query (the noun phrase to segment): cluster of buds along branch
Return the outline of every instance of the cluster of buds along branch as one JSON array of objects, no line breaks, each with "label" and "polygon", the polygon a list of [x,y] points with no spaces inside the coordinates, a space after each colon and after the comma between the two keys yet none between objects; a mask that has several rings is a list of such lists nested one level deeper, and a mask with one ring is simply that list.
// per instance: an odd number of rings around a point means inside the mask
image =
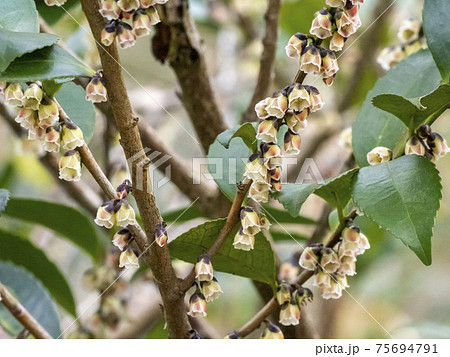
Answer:
[{"label": "cluster of buds along branch", "polygon": [[306,247],[302,253],[298,264],[306,270],[314,271],[314,281],[313,285],[320,288],[323,299],[337,299],[341,297],[343,290],[349,286],[347,283],[347,276],[352,276],[356,274],[356,263],[357,257],[371,247],[366,236],[360,232],[359,228],[353,225],[351,225],[343,230],[340,241],[332,248],[325,247],[321,244],[316,244]]},{"label": "cluster of buds along branch", "polygon": [[407,140],[405,148],[405,154],[409,155],[413,154],[427,157],[429,160],[434,161],[444,156],[449,152],[449,148],[445,139],[439,134],[433,131],[429,125],[421,125],[414,135]]},{"label": "cluster of buds along branch", "polygon": [[426,42],[424,36],[422,24],[418,20],[410,18],[402,22],[397,35],[398,39],[400,43],[383,49],[377,57],[377,61],[384,70],[388,70],[403,59],[425,47],[426,47]]},{"label": "cluster of buds along branch", "polygon": [[201,254],[195,266],[195,276],[196,280],[195,285],[196,289],[189,299],[189,309],[188,314],[193,317],[207,317],[207,303],[214,301],[221,296],[223,292],[217,280],[214,276],[213,267],[210,258],[207,254]]},{"label": "cluster of buds along branch", "polygon": [[44,150],[48,152],[60,152],[61,148],[65,150],[59,161],[59,178],[68,181],[79,181],[81,177],[81,162],[80,155],[75,149],[84,145],[83,134],[80,128],[68,119],[61,120],[60,115],[59,106],[55,100],[43,90],[42,85],[38,82],[32,83],[23,91],[22,86],[17,83],[10,83],[0,82],[0,93],[4,94],[6,104],[19,107],[19,111],[15,121],[28,131],[28,140],[39,142]]},{"label": "cluster of buds along branch", "polygon": [[301,309],[308,302],[312,301],[313,295],[310,289],[300,286],[296,284],[289,284],[285,282],[281,282],[278,287],[277,292],[275,297],[278,303],[281,307],[279,317],[279,323],[285,326],[293,325],[297,325],[300,319]]},{"label": "cluster of buds along branch", "polygon": [[149,35],[151,31],[151,26],[155,25],[160,22],[159,15],[155,6],[159,4],[164,4],[169,0],[102,0],[100,14],[109,21],[103,30],[101,36],[101,42],[106,46],[110,46],[114,41],[117,36],[120,47],[124,49],[134,45],[138,37],[143,37]]}]

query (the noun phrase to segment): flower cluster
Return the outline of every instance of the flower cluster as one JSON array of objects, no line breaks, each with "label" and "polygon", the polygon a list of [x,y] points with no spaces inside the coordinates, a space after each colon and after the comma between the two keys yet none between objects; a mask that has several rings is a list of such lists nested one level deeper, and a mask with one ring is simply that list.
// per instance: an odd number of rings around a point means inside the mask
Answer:
[{"label": "flower cluster", "polygon": [[313,285],[321,288],[321,294],[324,299],[337,299],[341,297],[343,290],[349,286],[347,283],[347,276],[352,276],[356,274],[356,263],[357,257],[371,247],[366,236],[360,232],[359,228],[352,225],[344,229],[342,233],[341,239],[334,248],[325,247],[321,244],[315,244],[305,248],[300,258],[299,262],[300,266],[315,273]]},{"label": "flower cluster", "polygon": [[217,280],[214,276],[213,267],[210,258],[206,253],[199,256],[198,261],[195,266],[196,289],[189,299],[189,310],[188,314],[193,317],[207,317],[207,303],[215,300],[221,296],[223,292]]},{"label": "flower cluster", "polygon": [[302,287],[296,284],[291,285],[285,282],[281,282],[279,286],[275,297],[278,303],[281,307],[279,318],[279,323],[285,326],[294,325],[299,324],[301,308],[308,302],[312,301],[313,295],[310,289]]},{"label": "flower cluster", "polygon": [[101,36],[101,41],[105,46],[109,46],[114,42],[117,36],[120,47],[124,49],[132,46],[136,43],[136,38],[149,35],[151,31],[151,26],[160,22],[160,18],[155,6],[158,4],[164,4],[169,0],[102,0],[100,11],[101,15],[109,21],[103,30]]},{"label": "flower cluster", "polygon": [[402,22],[397,35],[398,39],[400,43],[396,45],[385,48],[381,51],[377,58],[377,61],[384,70],[388,70],[403,59],[412,54],[418,51],[426,46],[424,39],[422,24],[417,19],[407,19]]},{"label": "flower cluster", "polygon": [[56,101],[44,91],[40,83],[32,83],[23,91],[22,86],[17,83],[10,83],[0,82],[0,93],[4,94],[5,102],[10,105],[15,106],[20,108],[15,121],[28,131],[28,139],[39,142],[46,151],[51,152],[59,152],[62,147],[65,151],[59,162],[59,178],[68,181],[79,181],[81,176],[81,162],[80,155],[75,149],[84,145],[83,134],[80,128],[68,119],[61,121],[59,107]]},{"label": "flower cluster", "polygon": [[432,131],[431,127],[428,125],[421,125],[414,135],[408,139],[405,148],[405,154],[409,155],[413,154],[427,157],[429,159],[434,162],[436,160],[444,156],[449,152],[449,148],[446,141],[442,136],[437,133]]},{"label": "flower cluster", "polygon": [[243,206],[240,211],[240,222],[241,224],[238,231],[235,236],[233,244],[234,248],[246,251],[250,251],[254,248],[255,240],[255,235],[263,229],[268,230],[270,226],[270,223],[267,218],[264,214],[259,215],[254,209],[248,206]]},{"label": "flower cluster", "polygon": [[109,201],[105,202],[98,208],[95,223],[100,226],[110,229],[115,225],[122,227],[114,236],[112,241],[113,245],[120,249],[122,252],[119,259],[119,267],[123,267],[127,268],[134,267],[139,267],[138,254],[136,250],[131,247],[130,243],[132,242],[133,238],[132,234],[128,228],[128,226],[137,224],[134,210],[125,198],[127,197],[131,190],[131,183],[129,180],[125,180],[116,190],[116,198]]}]

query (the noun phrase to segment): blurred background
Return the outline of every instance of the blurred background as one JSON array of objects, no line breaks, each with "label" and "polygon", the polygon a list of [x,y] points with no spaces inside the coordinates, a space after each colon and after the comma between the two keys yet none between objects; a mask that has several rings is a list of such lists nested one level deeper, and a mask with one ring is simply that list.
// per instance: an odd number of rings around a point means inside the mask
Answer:
[{"label": "blurred background", "polygon": [[[358,259],[356,276],[349,279],[350,287],[340,300],[324,301],[319,296],[302,311],[304,319],[314,331],[314,336],[325,338],[388,338],[384,328],[396,338],[450,338],[450,307],[448,301],[450,290],[450,254],[447,241],[450,224],[449,190],[450,186],[450,156],[436,162],[443,179],[443,197],[433,236],[433,264],[427,267],[398,240],[381,233],[368,224],[366,233],[373,247]],[[325,109],[308,117],[309,125],[302,137],[303,157],[314,157],[324,178],[338,175],[351,150],[342,144],[342,131],[351,125],[359,108],[367,93],[385,72],[377,63],[376,58],[382,49],[398,42],[396,34],[403,19],[421,17],[422,0],[399,0],[383,14],[392,1],[384,0],[367,0],[361,7],[362,28],[346,42],[346,48],[339,60],[340,70],[331,88],[310,77],[305,81],[318,87],[325,101]],[[190,0],[190,9],[204,43],[206,60],[221,111],[230,127],[239,124],[251,98],[258,73],[264,26],[265,1],[245,0]],[[136,113],[155,130],[162,141],[190,164],[193,157],[202,157],[202,150],[186,132],[195,132],[179,99],[179,87],[172,69],[156,60],[151,51],[151,38],[142,38],[135,46],[120,53],[131,100]],[[79,207],[64,191],[55,177],[46,170],[24,137],[20,137],[4,120],[0,120],[0,187],[9,189],[13,197],[35,197]],[[1,217],[1,226],[19,232],[43,249],[66,276],[76,298],[79,312],[85,312],[79,321],[89,327],[96,322],[92,320],[98,306],[98,294],[89,290],[83,282],[83,274],[93,265],[89,257],[69,243],[44,228]],[[123,277],[126,287],[121,293],[127,301],[124,315],[116,328],[104,333],[109,337],[136,337],[167,338],[167,333],[160,315],[158,296],[147,272],[129,282],[133,274],[128,271]],[[264,303],[250,280],[218,272],[217,277],[225,294],[218,300],[208,305],[208,316],[199,329],[207,329],[212,336],[221,337],[238,328],[257,312]],[[290,36],[297,32],[308,32],[314,12],[325,6],[322,0],[284,0],[282,6],[273,91],[292,82],[298,67],[297,61],[287,58],[284,49]],[[72,0],[69,11],[82,26],[66,15],[49,25],[76,54],[95,68],[100,68],[93,42],[84,29],[87,25],[78,2]],[[106,120],[99,111],[95,136],[89,146],[103,166],[106,146],[110,160],[110,177],[120,184],[120,171],[125,165],[123,153],[114,134],[105,138]],[[173,184],[167,184],[155,192],[158,206],[163,214],[188,206],[190,202]],[[325,202],[314,195],[302,207],[301,214],[314,219],[319,219]],[[294,241],[287,240],[276,244],[278,255],[284,262],[301,247]],[[196,219],[169,227],[169,236],[173,238],[204,220]],[[445,114],[434,124],[434,129],[449,140],[450,134],[449,114]],[[65,336],[76,330],[72,317],[59,310],[62,331],[70,326]],[[314,226],[295,225],[299,235],[308,236],[313,232]],[[82,179],[86,181],[86,190],[97,189],[86,171]],[[188,271],[189,264],[176,262],[181,275]],[[106,253],[109,249],[107,232],[99,232],[104,238]]]}]

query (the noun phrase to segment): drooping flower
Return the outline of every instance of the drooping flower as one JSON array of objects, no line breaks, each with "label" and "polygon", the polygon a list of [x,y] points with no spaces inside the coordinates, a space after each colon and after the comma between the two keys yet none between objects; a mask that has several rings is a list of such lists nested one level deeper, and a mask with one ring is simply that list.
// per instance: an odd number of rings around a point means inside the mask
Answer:
[{"label": "drooping flower", "polygon": [[147,14],[145,10],[141,9],[137,11],[136,11],[133,16],[133,30],[136,37],[143,37],[149,35],[151,31],[151,25],[150,18]]},{"label": "drooping flower", "polygon": [[243,232],[248,235],[254,235],[261,231],[261,225],[258,214],[257,213],[254,209],[249,206],[244,206],[241,208],[240,215],[240,219]]},{"label": "drooping flower", "polygon": [[323,248],[322,250],[320,264],[322,269],[326,272],[330,274],[336,272],[336,271],[339,267],[340,264],[338,255],[333,249],[329,248]]},{"label": "drooping flower", "polygon": [[139,266],[139,261],[138,256],[135,251],[128,247],[121,254],[119,260],[119,267],[125,267],[126,269],[131,268],[138,268]]},{"label": "drooping flower", "polygon": [[319,256],[321,248],[320,246],[307,246],[303,251],[300,257],[299,261],[299,265],[305,269],[308,270],[313,271],[316,269],[317,265],[319,262]]},{"label": "drooping flower", "polygon": [[268,202],[269,198],[269,194],[271,185],[269,183],[265,182],[261,182],[254,181],[251,185],[249,191],[249,197],[256,201],[257,202],[261,202],[265,203]]},{"label": "drooping flower", "polygon": [[308,302],[311,302],[313,299],[313,294],[311,290],[300,286],[299,288],[294,291],[293,296],[293,298],[297,303],[300,308]]},{"label": "drooping flower", "polygon": [[383,147],[379,146],[381,147],[376,147],[367,153],[367,159],[368,163],[372,166],[389,161],[392,159],[392,151],[385,147]]},{"label": "drooping flower", "polygon": [[425,156],[426,152],[426,148],[425,147],[420,141],[418,137],[414,136],[408,139],[406,143],[405,150],[405,155],[411,155],[413,154],[421,156]]},{"label": "drooping flower", "polygon": [[191,296],[189,300],[189,308],[188,315],[194,317],[206,317],[207,315],[207,305],[206,300],[203,294],[197,289]]},{"label": "drooping flower", "polygon": [[271,142],[275,143],[277,142],[277,138],[279,122],[277,119],[268,119],[260,121],[260,122],[258,126],[256,138],[259,140],[267,142]]},{"label": "drooping flower", "polygon": [[106,102],[107,100],[107,92],[106,88],[104,84],[104,80],[103,76],[99,73],[98,73],[92,77],[90,81],[86,87],[86,100],[93,102],[91,103],[95,103]]},{"label": "drooping flower", "polygon": [[153,6],[146,10],[146,12],[150,19],[150,23],[151,25],[155,25],[161,22],[158,11],[157,12],[156,8]]},{"label": "drooping flower", "polygon": [[319,11],[315,13],[314,17],[310,31],[311,34],[316,35],[319,39],[324,39],[332,35],[332,21],[331,23],[332,16],[328,11],[326,6]]},{"label": "drooping flower", "polygon": [[54,127],[49,127],[45,130],[45,134],[43,144],[44,149],[49,152],[59,152],[60,148],[60,134],[59,129],[60,128],[52,126]]},{"label": "drooping flower", "polygon": [[320,110],[323,108],[324,102],[321,95],[320,94],[319,90],[315,87],[311,86],[306,87],[309,92],[310,96],[310,106],[309,111],[314,112]]},{"label": "drooping flower", "polygon": [[286,111],[288,107],[288,100],[286,94],[284,90],[279,90],[281,91],[276,91],[273,95],[271,99],[269,99],[265,108],[266,112],[271,116],[273,116],[277,118],[283,118]]},{"label": "drooping flower", "polygon": [[255,242],[255,238],[253,235],[245,234],[242,227],[240,227],[239,230],[235,236],[233,244],[233,248],[242,250],[246,251],[251,251],[254,247]]},{"label": "drooping flower", "polygon": [[168,236],[166,228],[166,224],[165,222],[161,222],[156,225],[155,234],[155,240],[157,244],[161,247],[162,247],[167,243],[168,237]]},{"label": "drooping flower", "polygon": [[310,73],[319,74],[321,70],[321,57],[318,48],[312,44],[303,49],[300,59],[300,70],[306,73]]},{"label": "drooping flower", "polygon": [[41,86],[36,83],[32,83],[26,90],[23,95],[22,100],[22,104],[25,108],[29,108],[33,110],[37,110],[39,109],[39,105],[43,97],[43,91],[41,87]]},{"label": "drooping flower", "polygon": [[134,225],[136,224],[135,213],[131,205],[125,200],[120,200],[116,205],[115,209],[116,213],[115,215],[116,219],[116,223],[118,226],[125,227],[129,225]]},{"label": "drooping flower", "polygon": [[300,56],[303,50],[307,43],[308,37],[308,36],[302,33],[297,33],[291,37],[286,47],[285,48],[287,56],[291,58],[296,58]]},{"label": "drooping flower", "polygon": [[[306,120],[309,110],[307,109],[302,110],[304,111],[299,112],[295,112],[292,114],[286,116],[285,119],[287,125],[290,131],[291,131],[296,134],[299,134],[301,130],[305,129],[307,126],[307,118]],[[309,99],[309,93],[308,95],[308,101]]]},{"label": "drooping flower", "polygon": [[21,108],[15,120],[18,123],[24,128],[28,130],[33,128],[37,126],[37,112],[31,109],[27,108]]},{"label": "drooping flower", "polygon": [[427,143],[430,148],[432,151],[435,158],[438,159],[446,155],[449,151],[449,149],[446,141],[442,136],[437,133],[433,132],[427,139]]},{"label": "drooping flower", "polygon": [[324,284],[320,286],[321,290],[321,294],[322,298],[327,300],[330,299],[337,299],[341,297],[342,295],[342,291],[345,286],[342,286],[340,282],[339,281],[338,275],[337,275],[330,279],[330,284],[328,285]]},{"label": "drooping flower", "polygon": [[54,126],[58,122],[59,118],[59,112],[58,105],[54,101],[49,99],[47,100],[44,99],[39,106],[38,114],[39,120],[39,127],[45,130],[48,126]]},{"label": "drooping flower", "polygon": [[202,282],[203,281],[208,281],[212,280],[214,274],[213,273],[213,267],[210,259],[208,255],[206,254],[201,254],[198,259],[198,261],[195,266],[195,277],[198,281]]},{"label": "drooping flower", "polygon": [[4,96],[6,104],[16,106],[22,106],[22,103],[23,93],[21,85],[17,83],[9,83],[5,90],[4,91]]},{"label": "drooping flower", "polygon": [[124,49],[134,46],[136,42],[136,36],[133,31],[131,25],[127,24],[129,23],[122,22],[118,25],[117,30],[117,35],[120,47]]},{"label": "drooping flower", "polygon": [[266,166],[268,170],[272,170],[279,166],[281,166],[283,157],[281,153],[281,150],[279,146],[273,143],[263,143],[261,146],[261,150],[263,154],[264,161],[264,165]]},{"label": "drooping flower", "polygon": [[290,301],[283,304],[280,311],[279,320],[280,323],[285,326],[294,325],[294,326],[298,324],[299,323],[300,315],[300,309],[296,302],[293,300]]},{"label": "drooping flower", "polygon": [[70,150],[74,150],[75,148],[80,147],[84,145],[83,134],[80,128],[72,122],[66,121],[62,126],[61,139],[61,143],[64,149]]},{"label": "drooping flower", "polygon": [[399,28],[397,36],[399,40],[403,43],[409,43],[414,41],[418,39],[421,28],[421,24],[418,20],[410,18],[411,19],[404,20]]},{"label": "drooping flower", "polygon": [[403,47],[401,46],[395,45],[397,46],[393,46],[385,48],[381,51],[377,58],[377,61],[380,65],[386,71],[406,57],[406,54]]},{"label": "drooping flower", "polygon": [[116,0],[102,0],[100,9],[99,11],[102,16],[108,19],[116,19],[120,16],[121,10]]},{"label": "drooping flower", "polygon": [[204,295],[207,302],[211,302],[215,300],[220,297],[223,293],[223,292],[216,278],[214,277],[209,281],[202,281],[201,283],[201,287],[203,295]]},{"label": "drooping flower", "polygon": [[127,247],[131,239],[131,233],[128,228],[122,228],[115,234],[112,241],[113,245],[117,247],[122,251]]},{"label": "drooping flower", "polygon": [[116,194],[119,199],[125,199],[128,195],[132,189],[132,185],[130,180],[126,179],[117,187],[116,192]]},{"label": "drooping flower", "polygon": [[330,41],[330,43],[329,47],[331,51],[340,51],[343,49],[346,38],[342,36],[337,32],[334,32]]},{"label": "drooping flower", "polygon": [[59,178],[68,181],[79,181],[81,177],[81,161],[80,156],[78,152],[73,150],[69,150],[60,158],[59,165]]},{"label": "drooping flower", "polygon": [[299,84],[294,84],[296,85],[292,86],[288,92],[289,94],[289,108],[297,112],[301,112],[308,109],[311,103],[310,100],[310,94],[303,85]]},{"label": "drooping flower", "polygon": [[95,222],[97,225],[102,226],[108,229],[112,228],[115,222],[115,208],[114,201],[109,201],[105,202],[98,208],[96,217]]},{"label": "drooping flower", "polygon": [[297,155],[300,153],[301,143],[301,139],[299,135],[294,133],[289,130],[288,130],[285,135],[284,140],[284,154],[287,155]]},{"label": "drooping flower", "polygon": [[267,320],[266,321],[266,325],[267,325],[265,329],[261,335],[261,339],[284,339],[284,336],[280,328],[274,324]]},{"label": "drooping flower", "polygon": [[292,294],[291,287],[289,284],[282,282],[278,287],[276,295],[276,299],[279,305],[283,305],[286,302],[290,302],[291,300]]},{"label": "drooping flower", "polygon": [[126,12],[130,12],[134,10],[137,10],[140,6],[140,1],[138,0],[118,0],[118,5],[122,11]]}]

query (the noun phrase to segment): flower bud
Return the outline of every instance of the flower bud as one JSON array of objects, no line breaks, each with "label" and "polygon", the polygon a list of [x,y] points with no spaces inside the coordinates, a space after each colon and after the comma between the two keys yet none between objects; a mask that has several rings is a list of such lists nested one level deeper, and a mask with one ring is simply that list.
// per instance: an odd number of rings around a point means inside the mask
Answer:
[{"label": "flower bud", "polygon": [[117,19],[121,12],[120,6],[119,8],[117,1],[113,0],[102,0],[101,5],[101,7],[99,11],[102,16],[108,19]]},{"label": "flower bud", "polygon": [[356,274],[356,259],[354,256],[350,255],[345,255],[340,258],[340,265],[337,271],[338,274],[352,276]]},{"label": "flower bud", "polygon": [[340,248],[340,253],[341,251],[346,254],[351,255],[352,252],[356,251],[360,244],[361,236],[360,230],[358,227],[352,226],[350,227],[344,228],[343,232],[342,233],[342,242]]},{"label": "flower bud", "polygon": [[156,225],[155,236],[155,240],[157,244],[161,247],[162,247],[166,244],[168,240],[168,236],[166,228],[166,224],[165,222],[161,222]]},{"label": "flower bud", "polygon": [[146,12],[142,10],[143,11],[138,11],[134,13],[133,18],[133,30],[136,37],[143,37],[149,35],[151,31],[151,27],[150,18],[146,13]]},{"label": "flower bud", "polygon": [[279,323],[280,323],[285,326],[293,325],[297,325],[299,323],[300,315],[300,309],[298,305],[297,305],[295,301],[291,300],[291,302],[286,302],[281,308],[279,318]]},{"label": "flower bud", "polygon": [[370,248],[370,244],[367,237],[364,234],[360,233],[360,239],[357,247],[355,250],[356,255],[360,255],[364,253],[365,251],[366,250]]},{"label": "flower bud", "polygon": [[402,60],[405,56],[406,55],[404,49],[400,46],[392,46],[386,48],[381,51],[377,58],[377,61],[383,69],[387,71],[388,70],[393,66]]},{"label": "flower bud", "polygon": [[259,119],[265,119],[270,117],[270,115],[267,111],[267,106],[269,102],[269,101],[273,98],[269,97],[262,100],[255,105],[255,111]]},{"label": "flower bud", "polygon": [[291,290],[292,290],[290,285],[286,283],[281,283],[278,287],[276,295],[276,299],[279,305],[283,305],[286,302],[290,302],[291,300]]},{"label": "flower bud", "polygon": [[322,78],[323,83],[327,85],[327,86],[331,86],[333,83],[334,79],[336,75],[335,73],[334,75],[327,77],[324,75]]},{"label": "flower bud", "polygon": [[321,70],[321,57],[318,48],[311,44],[303,49],[300,59],[300,70],[306,73],[310,73],[319,74]]},{"label": "flower bud", "polygon": [[81,161],[79,153],[75,151],[71,150],[65,153],[60,159],[59,164],[59,178],[68,181],[79,181],[81,176]]},{"label": "flower bud", "polygon": [[429,137],[432,133],[432,129],[431,126],[423,124],[417,129],[417,134],[419,138],[425,139]]},{"label": "flower bud", "polygon": [[299,261],[299,265],[303,268],[307,270],[313,271],[317,268],[316,267],[319,262],[319,256],[321,247],[319,246],[307,246],[303,251],[300,257]]},{"label": "flower bud", "polygon": [[16,106],[22,106],[23,91],[19,83],[9,83],[9,84],[4,91],[4,96],[6,104]]},{"label": "flower bud", "polygon": [[349,127],[345,129],[340,133],[339,141],[339,145],[343,147],[352,148],[352,127]]},{"label": "flower bud", "polygon": [[332,38],[331,38],[329,47],[331,51],[340,51],[343,49],[346,38],[345,38],[338,33],[339,32],[334,32]]},{"label": "flower bud", "polygon": [[288,100],[284,92],[285,91],[278,91],[274,93],[273,97],[269,100],[265,109],[269,115],[274,116],[278,118],[283,118],[286,111],[288,107]]},{"label": "flower bud", "polygon": [[233,244],[233,248],[248,251],[254,249],[255,238],[254,235],[245,234],[242,227],[240,227],[239,230],[235,236]]},{"label": "flower bud", "polygon": [[344,8],[346,4],[346,0],[326,0],[326,4],[332,7]]},{"label": "flower bud", "polygon": [[203,339],[205,338],[194,329],[193,329],[189,331],[189,339]]},{"label": "flower bud", "polygon": [[15,120],[18,123],[24,128],[28,130],[33,128],[37,126],[37,112],[31,109],[27,108],[21,108]]},{"label": "flower bud", "polygon": [[338,268],[340,264],[338,255],[333,249],[329,248],[323,248],[322,251],[322,256],[320,262],[321,268],[326,272],[330,274],[335,273]]},{"label": "flower bud", "polygon": [[346,287],[341,285],[339,282],[339,278],[337,277],[336,276],[336,281],[334,277],[330,279],[330,284],[328,285],[320,285],[322,298],[327,300],[330,299],[337,299],[341,297],[342,295],[342,289]]},{"label": "flower bud", "polygon": [[398,39],[403,43],[407,43],[412,42],[418,39],[421,28],[421,25],[419,21],[415,19],[407,19],[402,22],[397,35]]},{"label": "flower bud", "polygon": [[45,4],[48,6],[53,6],[55,5],[60,6],[66,3],[67,0],[44,0]]},{"label": "flower bud", "polygon": [[326,287],[326,288],[330,287],[332,279],[329,274],[321,269],[317,269],[315,275],[314,274],[314,279],[313,286],[314,286],[321,288]]},{"label": "flower bud", "polygon": [[150,23],[151,25],[155,25],[161,22],[159,15],[155,7],[153,6],[146,10],[146,12],[150,19]]},{"label": "flower bud", "polygon": [[282,184],[281,180],[271,180],[271,187],[272,191],[279,192],[281,192],[282,188]]},{"label": "flower bud", "polygon": [[309,111],[314,112],[320,110],[321,110],[324,104],[322,97],[319,92],[317,88],[312,86],[308,86],[307,89],[309,91],[310,95],[310,101],[311,105]]},{"label": "flower bud", "polygon": [[446,141],[443,137],[438,134],[433,132],[427,139],[427,143],[430,148],[432,151],[435,158],[438,159],[444,156],[448,153],[449,149]]},{"label": "flower bud", "polygon": [[322,67],[324,71],[324,77],[331,77],[335,75],[339,69],[338,64],[338,62],[335,55],[333,51],[328,50],[324,50],[321,54],[322,58]]},{"label": "flower bud", "polygon": [[260,225],[261,226],[258,214],[256,213],[254,209],[249,206],[243,206],[240,211],[240,219],[242,228],[244,233],[250,235],[254,235],[261,231]]},{"label": "flower bud", "polygon": [[103,81],[103,77],[99,74],[94,75],[91,80],[86,87],[86,100],[91,102],[94,103],[106,102],[107,100],[107,93],[106,86],[105,88]]},{"label": "flower bud", "polygon": [[301,112],[310,107],[310,95],[306,88],[302,85],[300,84],[296,84],[290,88],[289,95],[289,109],[291,109],[295,111],[296,112]]},{"label": "flower bud", "polygon": [[213,276],[213,267],[210,259],[208,255],[207,254],[203,254],[199,256],[198,261],[195,266],[195,278],[199,281],[208,281],[212,280]]},{"label": "flower bud", "polygon": [[83,134],[80,128],[71,122],[65,122],[62,127],[61,138],[61,143],[64,149],[70,150],[74,150],[75,148],[80,147],[84,145]]},{"label": "flower bud", "polygon": [[291,262],[286,262],[282,264],[281,265],[279,271],[278,277],[280,281],[289,283],[293,283],[295,280],[299,272],[299,268],[298,266],[294,266]]},{"label": "flower bud", "polygon": [[368,163],[372,166],[389,161],[392,159],[392,151],[389,149],[385,147],[376,147],[367,153],[367,159]]},{"label": "flower bud", "polygon": [[282,162],[282,156],[280,147],[278,145],[271,143],[264,143],[261,147],[263,153],[264,163],[268,170],[272,170],[279,166],[281,166]]},{"label": "flower bud", "polygon": [[44,139],[46,130],[45,130],[40,127],[39,128],[38,122],[35,122],[33,127],[30,127],[29,131],[28,132],[28,140],[32,141],[34,140],[38,140],[40,141]]},{"label": "flower bud", "polygon": [[332,25],[331,21],[332,17],[328,11],[326,6],[319,11],[315,13],[314,17],[310,31],[311,34],[316,35],[319,39],[324,39],[332,35]]},{"label": "flower bud", "polygon": [[102,226],[108,229],[112,228],[115,222],[115,214],[116,210],[115,209],[114,201],[109,201],[105,202],[98,208],[96,217],[95,222],[97,225]]},{"label": "flower bud", "polygon": [[138,255],[135,251],[128,247],[121,254],[119,260],[119,266],[120,268],[125,267],[125,269],[132,268],[138,268],[139,266],[139,262]]},{"label": "flower bud", "polygon": [[33,110],[37,110],[39,109],[39,105],[43,97],[43,91],[41,87],[36,83],[32,83],[26,90],[23,95],[22,99],[22,103],[23,107],[32,109]]},{"label": "flower bud", "polygon": [[248,161],[245,167],[244,173],[244,177],[245,177],[255,182],[268,184],[268,174],[266,166],[263,165],[263,160],[258,153],[250,156]]},{"label": "flower bud", "polygon": [[136,223],[135,217],[135,213],[131,205],[125,200],[120,200],[116,205],[115,209],[116,213],[115,215],[116,219],[116,222],[118,226],[125,227],[129,225],[135,225]]},{"label": "flower bud", "polygon": [[260,122],[258,126],[256,138],[259,140],[267,142],[272,142],[276,143],[277,141],[277,137],[279,122],[277,119],[268,119],[260,121]]},{"label": "flower bud", "polygon": [[218,283],[217,279],[213,277],[212,280],[208,281],[202,281],[201,283],[201,287],[203,295],[204,295],[207,302],[211,302],[215,300],[220,297],[223,293],[219,284]]},{"label": "flower bud", "polygon": [[207,304],[204,296],[201,292],[197,290],[191,296],[189,300],[189,310],[188,314],[192,317],[206,317],[207,315]]},{"label": "flower bud", "polygon": [[101,40],[102,44],[108,47],[109,46],[114,42],[117,32],[117,22],[113,19],[102,31],[101,36]]},{"label": "flower bud", "polygon": [[405,150],[405,155],[409,155],[413,154],[421,156],[425,156],[426,152],[426,148],[424,146],[416,136],[413,136],[408,139],[406,143]]},{"label": "flower bud", "polygon": [[115,234],[112,240],[113,245],[117,247],[122,251],[126,248],[131,240],[132,236],[131,233],[128,228],[122,228]]},{"label": "flower bud", "polygon": [[[309,112],[308,108],[303,110],[303,111],[299,112],[295,112],[292,114],[286,116],[285,119],[287,125],[290,131],[296,134],[299,134],[301,130],[305,129],[307,126],[307,121],[306,119]],[[308,95],[308,101],[309,99],[309,93]]]},{"label": "flower bud", "polygon": [[274,324],[269,321],[266,320],[267,327],[265,329],[261,335],[261,339],[284,339],[284,336],[280,328]]},{"label": "flower bud", "polygon": [[57,127],[48,127],[45,132],[44,140],[43,145],[44,149],[49,152],[59,152],[60,148],[60,137],[59,128]]},{"label": "flower bud", "polygon": [[53,100],[49,100],[44,102],[42,102],[39,106],[38,114],[39,118],[39,126],[43,129],[45,129],[50,126],[53,126],[58,122],[59,118],[59,112],[58,105]]},{"label": "flower bud", "polygon": [[289,130],[288,130],[285,135],[284,140],[284,154],[287,155],[298,155],[300,152],[301,143],[301,139],[299,135],[294,133]]},{"label": "flower bud", "polygon": [[300,308],[308,302],[311,302],[313,298],[313,294],[311,290],[307,288],[301,287],[298,288],[298,289],[294,291],[293,297],[296,302]]},{"label": "flower bud", "polygon": [[357,6],[353,6],[352,8],[348,9],[340,10],[336,11],[335,20],[337,28],[337,32],[342,36],[346,38],[354,34],[361,25],[361,21],[359,15]]},{"label": "flower bud", "polygon": [[118,5],[121,10],[125,12],[130,12],[134,10],[136,10],[140,7],[140,3],[139,0],[118,0]]},{"label": "flower bud", "polygon": [[117,187],[116,192],[116,194],[119,199],[125,199],[130,192],[132,188],[132,184],[131,184],[130,180],[126,179]]},{"label": "flower bud", "polygon": [[269,196],[270,184],[266,182],[258,182],[254,181],[251,185],[249,191],[249,197],[256,201],[257,202],[264,202],[264,203],[268,202],[269,198]]},{"label": "flower bud", "polygon": [[275,167],[277,168],[268,171],[268,174],[271,180],[281,180],[281,174],[282,170],[281,167]]},{"label": "flower bud", "polygon": [[134,45],[136,41],[136,35],[133,33],[132,28],[129,24],[122,22],[121,22],[118,27],[118,31],[117,32],[118,36],[119,44],[122,49],[125,49],[134,46]]},{"label": "flower bud", "polygon": [[297,33],[291,37],[286,47],[285,48],[287,56],[291,58],[296,58],[300,56],[303,50],[307,43],[308,37],[308,36],[302,33]]}]

